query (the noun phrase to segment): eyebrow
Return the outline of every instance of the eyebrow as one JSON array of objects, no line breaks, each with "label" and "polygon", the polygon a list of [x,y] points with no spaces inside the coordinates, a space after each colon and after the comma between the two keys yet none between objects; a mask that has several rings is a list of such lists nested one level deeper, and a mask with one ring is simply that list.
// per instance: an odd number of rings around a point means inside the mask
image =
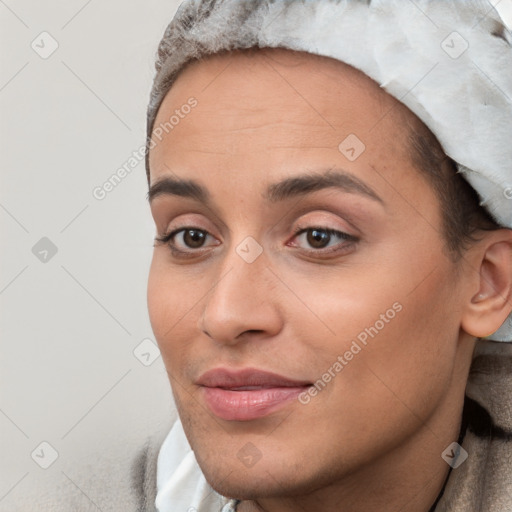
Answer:
[{"label": "eyebrow", "polygon": [[147,194],[147,198],[150,203],[157,197],[163,195],[171,195],[195,199],[200,202],[207,203],[210,201],[210,194],[207,189],[194,180],[183,179],[175,177],[165,177],[158,180],[150,186]]},{"label": "eyebrow", "polygon": [[[337,188],[349,193],[354,193],[365,196],[384,205],[384,202],[373,189],[355,176],[342,169],[330,168],[321,172],[307,173],[286,178],[276,183],[269,185],[263,196],[265,200],[274,203],[328,188]],[[192,180],[166,176],[160,179],[150,186],[147,196],[149,202],[161,195],[171,195],[190,198],[206,204],[210,202],[211,196],[208,190],[196,181]]]}]

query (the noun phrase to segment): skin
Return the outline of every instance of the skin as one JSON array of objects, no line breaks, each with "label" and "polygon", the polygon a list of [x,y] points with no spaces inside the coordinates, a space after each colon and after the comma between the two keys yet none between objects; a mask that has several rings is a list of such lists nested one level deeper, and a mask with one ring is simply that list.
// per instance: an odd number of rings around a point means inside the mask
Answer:
[{"label": "skin", "polygon": [[[403,118],[415,116],[363,74],[339,62],[322,57],[276,49],[218,55],[189,65],[179,76],[159,110],[155,126],[165,121],[193,95],[199,103],[150,151],[150,186],[168,176],[195,180],[210,192],[209,205],[188,197],[160,193],[150,201],[158,236],[175,229],[193,227],[209,234],[200,248],[188,247],[182,232],[174,237],[174,245],[191,256],[177,258],[166,243],[156,243],[148,282],[148,305],[151,323],[171,382],[174,398],[187,436],[208,482],[222,495],[243,499],[239,511],[428,511],[441,490],[450,468],[439,454],[458,437],[466,383],[476,337],[497,329],[510,309],[509,275],[502,270],[510,263],[511,236],[500,231],[487,234],[457,262],[446,252],[441,226],[441,206],[431,186],[411,164]],[[349,349],[353,340],[397,303],[402,308],[306,406],[295,400],[266,417],[246,422],[221,420],[208,409],[196,379],[214,367],[258,368],[299,380],[316,381]],[[378,195],[381,201],[356,191],[330,187],[272,203],[264,198],[268,185],[303,173],[322,174],[335,167],[353,175]],[[326,227],[350,234],[355,240],[327,236],[327,249],[309,244],[307,234],[293,235],[296,227]],[[337,147],[349,134],[355,134],[367,147],[358,158],[350,162]],[[254,262],[248,264],[236,251],[237,246],[250,235],[264,250]],[[245,468],[237,455],[250,442],[262,456],[254,466]]]}]

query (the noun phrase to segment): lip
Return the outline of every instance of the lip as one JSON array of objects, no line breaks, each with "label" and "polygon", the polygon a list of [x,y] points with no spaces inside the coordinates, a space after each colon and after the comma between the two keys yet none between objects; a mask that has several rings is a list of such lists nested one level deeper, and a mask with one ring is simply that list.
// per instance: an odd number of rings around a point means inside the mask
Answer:
[{"label": "lip", "polygon": [[206,372],[198,379],[197,383],[201,388],[202,396],[211,412],[222,419],[234,421],[248,421],[264,417],[284,407],[312,384],[311,382],[291,379],[274,373],[251,368],[239,370],[234,370],[223,368],[217,368]]}]

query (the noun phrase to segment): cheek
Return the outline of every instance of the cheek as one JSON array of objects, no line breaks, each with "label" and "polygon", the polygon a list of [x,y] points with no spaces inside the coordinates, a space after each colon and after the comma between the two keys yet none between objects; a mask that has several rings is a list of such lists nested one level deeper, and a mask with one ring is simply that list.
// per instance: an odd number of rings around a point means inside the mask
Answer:
[{"label": "cheek", "polygon": [[172,298],[172,294],[166,294],[167,284],[168,279],[162,268],[158,261],[158,256],[154,254],[149,273],[147,291],[147,299],[148,311],[152,328],[159,344],[164,333],[163,329],[167,312],[169,311],[169,302]]},{"label": "cheek", "polygon": [[[353,284],[346,280],[346,288],[331,285],[327,293],[309,294],[308,305],[334,331],[335,335],[321,335],[325,330],[319,322],[301,335],[301,339],[308,344],[308,364],[314,367],[319,391],[303,408],[301,423],[314,429],[320,424],[323,432],[311,441],[317,451],[324,448],[321,439],[322,435],[338,440],[336,445],[330,445],[323,456],[329,461],[329,450],[345,453],[347,458],[368,457],[370,461],[375,453],[411,435],[433,412],[443,399],[450,384],[457,334],[456,323],[444,312],[438,301],[440,290],[438,285],[411,292],[412,287],[394,279],[380,278],[376,275],[368,279],[356,279],[360,286],[351,288]],[[295,319],[298,325],[302,325],[298,311]]]},{"label": "cheek", "polygon": [[151,325],[165,362],[175,345],[172,341],[177,339],[176,334],[186,323],[187,317],[187,306],[193,299],[191,289],[192,287],[184,285],[178,278],[179,274],[170,270],[161,254],[154,254],[149,273],[147,292],[148,311]]},{"label": "cheek", "polygon": [[[295,291],[318,319],[299,337],[307,345],[311,364],[320,379],[334,380],[335,384],[326,387],[325,396],[332,394],[333,406],[342,394],[342,400],[368,404],[374,402],[373,397],[382,397],[382,392],[390,398],[395,394],[411,407],[437,400],[449,382],[456,350],[460,321],[456,308],[452,307],[454,290],[453,269],[439,258],[435,266],[427,255],[421,261],[421,254],[404,254],[388,258],[393,264],[385,265],[385,254],[380,254],[379,264],[344,270],[339,276],[311,279],[295,279]],[[293,324],[304,327],[304,309],[296,307]],[[383,405],[376,400],[375,405],[378,410]],[[335,379],[329,378],[328,372],[337,375]]]},{"label": "cheek", "polygon": [[187,358],[192,345],[191,340],[197,337],[198,327],[198,319],[208,285],[197,275],[190,275],[184,268],[174,269],[167,262],[164,248],[159,248],[160,253],[155,253],[151,265],[148,279],[147,296],[148,310],[151,326],[160,350],[167,371],[181,380],[187,365]]}]

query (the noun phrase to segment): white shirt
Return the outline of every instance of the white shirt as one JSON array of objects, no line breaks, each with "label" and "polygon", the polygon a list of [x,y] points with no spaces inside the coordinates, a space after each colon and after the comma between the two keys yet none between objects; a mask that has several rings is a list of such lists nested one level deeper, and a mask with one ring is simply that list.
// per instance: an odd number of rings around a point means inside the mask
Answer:
[{"label": "white shirt", "polygon": [[220,495],[207,483],[183,430],[181,422],[178,418],[163,443],[158,456],[157,467],[157,495],[155,503],[158,512],[236,512],[237,500],[230,500]]}]

